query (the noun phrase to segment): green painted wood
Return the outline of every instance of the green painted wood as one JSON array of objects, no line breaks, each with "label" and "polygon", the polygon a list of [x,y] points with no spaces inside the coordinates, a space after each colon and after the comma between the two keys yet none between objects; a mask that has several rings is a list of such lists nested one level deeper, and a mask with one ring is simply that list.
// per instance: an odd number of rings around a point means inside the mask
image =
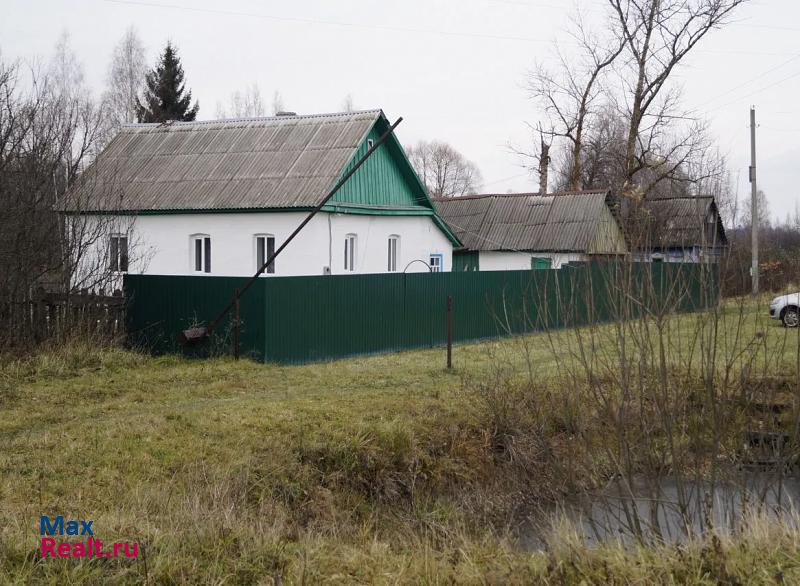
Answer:
[{"label": "green painted wood", "polygon": [[[388,208],[418,208],[424,210],[432,209],[423,188],[415,178],[412,170],[396,141],[390,139],[378,148],[331,200],[332,204],[343,203],[367,206],[382,206]],[[343,175],[368,149],[370,140],[377,141],[384,130],[375,125],[359,147],[352,160],[343,171]]]},{"label": "green painted wood", "polygon": [[535,270],[552,269],[552,259],[549,258],[533,257],[531,259],[531,269]]},{"label": "green painted wood", "polygon": [[[431,216],[435,224],[456,247],[462,245],[450,228],[438,215],[425,187],[418,177],[395,135],[391,135],[350,178],[347,182],[322,209],[326,211],[340,213],[384,215]],[[371,146],[370,141],[376,142],[389,127],[388,121],[382,116],[366,135],[350,161],[342,170],[339,177],[343,177]]]},{"label": "green painted wood", "polygon": [[479,271],[479,251],[454,251],[452,256],[453,268],[453,272],[475,271]]}]

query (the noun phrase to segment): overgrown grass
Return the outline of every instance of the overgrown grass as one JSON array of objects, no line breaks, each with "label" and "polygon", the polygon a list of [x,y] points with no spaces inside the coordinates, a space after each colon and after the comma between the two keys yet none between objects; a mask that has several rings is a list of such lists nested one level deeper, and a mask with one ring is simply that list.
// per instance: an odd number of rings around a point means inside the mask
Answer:
[{"label": "overgrown grass", "polygon": [[[437,349],[294,367],[237,362],[227,358],[193,361],[171,356],[152,358],[123,350],[78,344],[3,363],[0,376],[0,581],[70,583],[84,582],[221,583],[449,583],[608,583],[693,582],[702,583],[770,582],[778,575],[799,580],[797,535],[787,528],[757,526],[745,536],[658,550],[610,545],[594,550],[564,538],[545,553],[527,554],[514,545],[514,524],[529,503],[553,501],[595,472],[575,466],[572,479],[553,473],[549,462],[573,456],[568,439],[580,415],[579,406],[548,404],[547,427],[519,430],[543,420],[524,416],[543,407],[530,386],[560,380],[559,362],[552,352],[571,335],[567,331],[456,347],[454,372],[444,370],[444,351]],[[146,554],[137,560],[41,560],[38,551],[38,518],[42,513],[93,519],[96,534],[105,541],[137,541]],[[746,336],[777,325],[754,313],[746,317]],[[486,400],[498,378],[511,383],[504,395]],[[699,316],[680,317],[688,331]],[[773,352],[782,346],[777,342],[758,351]],[[786,365],[794,360],[786,349]]]}]

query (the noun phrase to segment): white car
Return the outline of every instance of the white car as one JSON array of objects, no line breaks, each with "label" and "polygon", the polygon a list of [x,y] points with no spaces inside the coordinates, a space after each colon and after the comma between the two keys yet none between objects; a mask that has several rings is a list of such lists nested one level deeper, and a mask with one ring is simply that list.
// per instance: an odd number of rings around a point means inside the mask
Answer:
[{"label": "white car", "polygon": [[781,320],[785,327],[798,327],[800,324],[800,293],[793,293],[774,298],[770,304],[770,318]]}]

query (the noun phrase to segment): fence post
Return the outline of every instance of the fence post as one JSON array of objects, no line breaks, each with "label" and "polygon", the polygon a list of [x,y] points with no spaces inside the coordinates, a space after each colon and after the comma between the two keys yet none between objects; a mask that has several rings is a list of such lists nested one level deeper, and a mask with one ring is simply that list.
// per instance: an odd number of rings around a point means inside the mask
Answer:
[{"label": "fence post", "polygon": [[237,287],[235,290],[235,305],[234,309],[235,313],[234,320],[234,357],[238,362],[240,355],[240,291]]},{"label": "fence post", "polygon": [[453,300],[451,295],[448,295],[447,300],[447,368],[452,369],[452,350],[453,328]]}]

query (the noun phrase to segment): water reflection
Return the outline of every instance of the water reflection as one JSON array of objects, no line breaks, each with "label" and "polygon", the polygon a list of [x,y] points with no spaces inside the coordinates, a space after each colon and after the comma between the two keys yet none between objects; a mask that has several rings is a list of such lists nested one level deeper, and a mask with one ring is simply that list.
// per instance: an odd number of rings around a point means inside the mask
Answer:
[{"label": "water reflection", "polygon": [[640,538],[644,542],[678,543],[700,536],[708,530],[732,532],[740,528],[745,521],[753,516],[778,519],[793,525],[797,524],[796,508],[800,501],[800,478],[775,472],[738,472],[716,482],[671,476],[659,478],[636,477],[630,484],[619,478],[611,481],[605,490],[563,504],[556,513],[536,515],[521,537],[523,547],[530,549],[544,549],[542,536],[557,523],[559,517],[567,519],[587,544],[591,545],[610,540],[619,540],[628,544]]}]

